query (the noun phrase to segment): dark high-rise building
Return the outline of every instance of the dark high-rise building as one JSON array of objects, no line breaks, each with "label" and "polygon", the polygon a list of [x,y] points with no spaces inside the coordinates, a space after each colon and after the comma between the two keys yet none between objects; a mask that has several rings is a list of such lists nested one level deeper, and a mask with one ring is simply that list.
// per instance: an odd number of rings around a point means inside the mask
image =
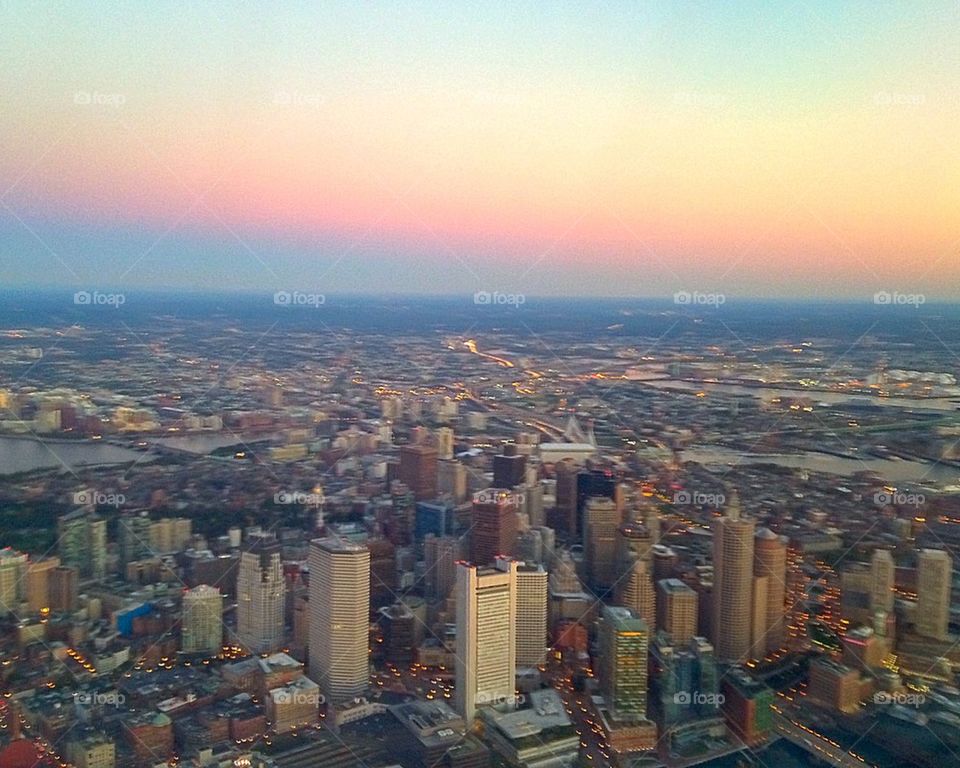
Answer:
[{"label": "dark high-rise building", "polygon": [[51,571],[49,579],[50,601],[50,608],[52,612],[70,612],[76,610],[79,584],[79,574],[76,568],[65,566],[58,566]]},{"label": "dark high-rise building", "polygon": [[577,482],[578,470],[576,464],[571,460],[564,460],[557,463],[555,467],[556,485],[556,528],[569,542],[579,539],[578,515],[577,508]]},{"label": "dark high-rise building", "polygon": [[584,545],[589,582],[591,587],[600,594],[616,585],[618,575],[617,550],[617,534],[621,521],[616,505],[613,500],[600,496],[595,496],[586,500],[584,515]]},{"label": "dark high-rise building", "polygon": [[524,455],[518,454],[516,443],[507,443],[503,448],[503,453],[493,457],[493,487],[511,489],[523,483],[525,478],[526,459]]},{"label": "dark high-rise building", "polygon": [[473,502],[473,523],[470,535],[470,559],[475,565],[484,566],[493,563],[498,555],[503,556],[511,555],[515,547],[518,530],[516,495],[506,489],[490,488],[475,494]]},{"label": "dark high-rise building", "polygon": [[397,571],[394,545],[388,539],[370,539],[367,544],[370,554],[370,601],[373,607],[383,606],[391,603],[395,600],[397,583]]},{"label": "dark high-rise building", "polygon": [[437,448],[425,445],[418,444],[402,446],[400,452],[399,479],[411,489],[417,501],[434,499],[437,495],[438,469],[438,453]]},{"label": "dark high-rise building", "polygon": [[604,497],[613,501],[622,515],[623,498],[618,479],[611,470],[583,470],[577,474],[577,494],[576,531],[577,537],[582,538],[584,529],[583,515],[587,499],[594,497]]},{"label": "dark high-rise building", "polygon": [[415,538],[418,542],[423,541],[429,533],[438,537],[442,537],[452,533],[455,527],[454,510],[453,506],[447,501],[437,501],[433,502],[417,502],[415,510]]},{"label": "dark high-rise building", "polygon": [[386,659],[397,664],[404,664],[409,662],[413,659],[416,640],[415,626],[416,618],[412,611],[402,603],[398,602],[391,605],[380,608],[378,612],[377,620],[383,639],[383,652]]}]

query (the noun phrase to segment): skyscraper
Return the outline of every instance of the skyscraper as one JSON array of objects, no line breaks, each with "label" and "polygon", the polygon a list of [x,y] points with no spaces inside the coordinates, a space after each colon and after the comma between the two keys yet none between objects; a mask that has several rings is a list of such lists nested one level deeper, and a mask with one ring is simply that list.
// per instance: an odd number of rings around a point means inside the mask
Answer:
[{"label": "skyscraper", "polygon": [[882,611],[889,615],[893,612],[895,595],[894,591],[896,567],[891,552],[883,549],[876,549],[871,558],[871,608],[873,612]]},{"label": "skyscraper", "polygon": [[24,578],[28,565],[28,555],[16,551],[8,547],[0,550],[0,616],[19,613],[19,605],[25,594],[25,585]]},{"label": "skyscraper", "polygon": [[53,570],[60,566],[60,559],[56,557],[49,557],[38,560],[30,561],[27,566],[26,579],[26,597],[30,613],[38,613],[51,607],[51,580]]},{"label": "skyscraper", "polygon": [[575,541],[579,540],[577,484],[578,469],[575,463],[569,459],[564,459],[555,465],[556,488],[555,493],[556,515],[556,529],[569,541]]},{"label": "skyscraper", "polygon": [[57,566],[51,571],[49,580],[50,594],[50,608],[52,612],[70,612],[76,610],[78,597],[79,583],[79,574],[77,569],[69,566]]},{"label": "skyscraper", "polygon": [[615,557],[616,604],[629,608],[637,616],[645,621],[652,632],[657,625],[657,614],[656,610],[657,594],[654,584],[652,565],[652,539],[646,526],[641,521],[624,523],[618,527],[616,532]]},{"label": "skyscraper", "polygon": [[150,535],[151,521],[147,512],[142,513],[122,515],[117,522],[118,532],[121,575],[125,573],[126,565],[132,562],[151,556]]},{"label": "skyscraper", "polygon": [[939,640],[948,640],[948,631],[952,578],[952,561],[949,553],[943,550],[929,549],[922,549],[919,554],[917,587],[918,597],[915,624],[917,635]]},{"label": "skyscraper", "polygon": [[651,565],[648,559],[634,558],[627,572],[619,577],[616,586],[616,604],[628,608],[637,616],[645,621],[651,630],[657,627],[657,595],[654,584]]},{"label": "skyscraper", "polygon": [[107,521],[95,514],[89,508],[81,507],[58,519],[59,552],[63,564],[76,568],[81,579],[102,580],[106,575],[107,541]]},{"label": "skyscraper", "polygon": [[777,535],[767,528],[762,528],[756,532],[754,554],[754,576],[766,578],[765,604],[762,611],[763,617],[763,627],[757,642],[756,653],[768,653],[780,649],[785,641],[785,623],[786,563],[787,540]]},{"label": "skyscraper", "polygon": [[335,704],[350,700],[363,694],[368,687],[369,674],[370,554],[366,546],[336,538],[314,539],[310,544],[309,561],[310,568],[309,597],[310,622],[309,651],[310,673],[328,699]]},{"label": "skyscraper", "polygon": [[453,537],[437,537],[429,534],[425,540],[424,548],[425,564],[425,578],[428,595],[433,598],[447,598],[456,583],[456,563],[461,557],[461,545],[459,540]]},{"label": "skyscraper", "polygon": [[516,665],[522,667],[534,667],[544,663],[546,653],[548,601],[548,573],[540,564],[518,564],[517,573],[517,605],[515,630],[516,642]]},{"label": "skyscraper", "polygon": [[473,523],[470,535],[470,558],[476,565],[487,565],[493,563],[498,556],[508,556],[514,553],[518,529],[516,496],[512,491],[498,488],[489,488],[474,495],[473,504]]},{"label": "skyscraper", "polygon": [[658,617],[657,628],[669,635],[673,644],[679,646],[688,644],[697,633],[698,600],[696,592],[686,584],[678,579],[670,579],[658,581],[658,596],[657,601]]},{"label": "skyscraper", "polygon": [[504,445],[502,453],[493,456],[493,486],[501,488],[512,489],[524,482],[526,461],[526,456],[519,454],[516,444],[511,442]]},{"label": "skyscraper", "polygon": [[620,521],[620,513],[614,500],[606,497],[596,496],[587,498],[584,509],[584,535],[588,578],[591,588],[598,592],[603,592],[613,587],[617,579],[616,537]]},{"label": "skyscraper", "polygon": [[456,698],[457,710],[468,723],[472,722],[478,706],[513,702],[515,692],[516,643],[515,632],[517,605],[517,561],[499,560],[495,567],[481,567],[463,562],[458,564],[456,593]]},{"label": "skyscraper", "polygon": [[440,427],[436,433],[436,438],[438,453],[439,460],[450,460],[453,458],[455,439],[454,431],[449,427]]},{"label": "skyscraper", "polygon": [[713,528],[713,643],[718,660],[737,663],[750,657],[752,641],[754,532],[756,527],[752,520],[740,517],[739,502],[733,497],[729,514],[715,521]]},{"label": "skyscraper", "polygon": [[237,579],[237,634],[239,643],[253,653],[262,653],[278,649],[284,642],[285,589],[279,544],[275,539],[265,536],[256,536],[249,549],[241,554]]},{"label": "skyscraper", "polygon": [[606,606],[603,610],[600,630],[601,672],[600,676],[601,690],[607,705],[615,718],[628,720],[647,719],[647,693],[649,630],[645,622],[624,607]]},{"label": "skyscraper", "polygon": [[206,653],[212,655],[218,653],[222,646],[223,630],[222,614],[223,610],[223,597],[218,588],[207,585],[200,585],[186,591],[183,596],[182,612],[181,645],[183,653]]},{"label": "skyscraper", "polygon": [[400,453],[399,480],[411,489],[417,501],[434,499],[437,495],[438,473],[438,452],[436,448],[421,444],[401,446]]}]

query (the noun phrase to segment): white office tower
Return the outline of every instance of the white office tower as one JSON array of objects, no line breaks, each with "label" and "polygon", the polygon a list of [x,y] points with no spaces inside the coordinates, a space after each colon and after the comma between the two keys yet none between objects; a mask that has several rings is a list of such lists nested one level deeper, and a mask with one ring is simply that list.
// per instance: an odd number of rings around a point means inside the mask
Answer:
[{"label": "white office tower", "polygon": [[754,575],[754,546],[755,524],[753,520],[741,517],[738,498],[732,495],[728,514],[713,523],[713,560],[714,572],[713,595],[713,628],[712,639],[717,659],[724,662],[741,663],[750,658],[754,638],[752,632],[754,615],[757,611],[753,599]]},{"label": "white office tower", "polygon": [[284,644],[285,589],[279,544],[276,540],[265,536],[257,536],[250,550],[241,553],[237,581],[237,635],[239,643],[253,653],[263,653],[279,649]]},{"label": "white office tower", "polygon": [[952,573],[952,559],[947,551],[933,549],[922,549],[919,554],[917,600],[915,626],[918,635],[939,640],[947,640],[951,597]]},{"label": "white office tower", "polygon": [[535,667],[545,662],[547,642],[548,588],[548,573],[540,564],[519,564],[517,571],[517,612],[515,636],[516,640],[516,663],[518,667]]},{"label": "white office tower", "polygon": [[216,654],[221,650],[223,633],[223,597],[218,588],[202,584],[186,591],[183,596],[182,611],[181,648],[184,653],[199,653]]},{"label": "white office tower", "polygon": [[473,721],[478,706],[503,704],[508,705],[514,702],[516,655],[515,629],[517,606],[517,561],[498,560],[496,567],[480,567],[464,562],[458,563],[456,593],[456,708],[469,725]]},{"label": "white office tower", "polygon": [[314,539],[310,544],[309,563],[310,569],[309,592],[310,627],[309,638],[309,666],[311,678],[316,681],[329,701],[337,705],[362,695],[368,687],[369,669],[370,553],[366,546],[336,538]]}]

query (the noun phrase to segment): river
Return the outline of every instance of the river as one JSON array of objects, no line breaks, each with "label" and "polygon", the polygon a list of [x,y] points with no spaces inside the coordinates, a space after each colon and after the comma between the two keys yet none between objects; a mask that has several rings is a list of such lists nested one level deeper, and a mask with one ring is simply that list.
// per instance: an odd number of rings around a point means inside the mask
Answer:
[{"label": "river", "polygon": [[945,486],[960,484],[960,468],[920,461],[896,460],[873,457],[849,458],[811,451],[793,454],[748,454],[721,446],[705,446],[682,450],[682,460],[708,465],[723,465],[769,463],[784,467],[848,476],[865,471],[874,472],[882,479],[892,483],[909,483]]},{"label": "river", "polygon": [[670,379],[659,379],[655,380],[636,380],[639,385],[661,389],[673,389],[694,392],[716,392],[721,394],[744,395],[767,399],[778,397],[788,398],[806,397],[816,402],[845,405],[860,405],[867,404],[882,407],[907,408],[921,410],[956,412],[960,407],[960,398],[918,398],[886,396],[881,397],[864,394],[832,392],[799,388],[794,389],[743,385],[722,383],[698,382]]},{"label": "river", "polygon": [[84,467],[119,464],[141,460],[146,460],[141,452],[97,441],[47,440],[42,441],[30,438],[10,437],[0,436],[0,476],[42,469],[67,467],[72,470]]}]

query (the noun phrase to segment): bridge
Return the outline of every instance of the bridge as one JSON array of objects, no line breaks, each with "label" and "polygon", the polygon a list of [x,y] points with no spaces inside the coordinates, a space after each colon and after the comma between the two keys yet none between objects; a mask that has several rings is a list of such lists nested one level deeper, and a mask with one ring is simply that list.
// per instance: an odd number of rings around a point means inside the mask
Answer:
[{"label": "bridge", "polygon": [[869,763],[862,758],[846,750],[841,746],[811,729],[784,716],[775,712],[775,730],[777,734],[819,759],[839,768],[874,768],[873,764]]}]

